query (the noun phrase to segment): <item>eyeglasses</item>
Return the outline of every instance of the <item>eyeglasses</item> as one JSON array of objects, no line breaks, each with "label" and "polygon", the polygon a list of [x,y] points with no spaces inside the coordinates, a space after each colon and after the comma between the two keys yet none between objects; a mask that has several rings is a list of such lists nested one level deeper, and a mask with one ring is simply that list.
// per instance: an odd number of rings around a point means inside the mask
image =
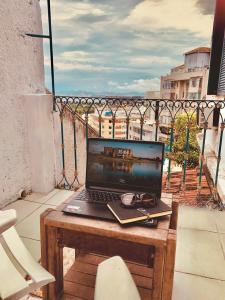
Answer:
[{"label": "eyeglasses", "polygon": [[146,207],[150,208],[155,206],[156,204],[156,197],[153,196],[153,195],[146,193],[139,194],[133,193],[127,193],[121,195],[121,205],[126,208],[131,208]]}]

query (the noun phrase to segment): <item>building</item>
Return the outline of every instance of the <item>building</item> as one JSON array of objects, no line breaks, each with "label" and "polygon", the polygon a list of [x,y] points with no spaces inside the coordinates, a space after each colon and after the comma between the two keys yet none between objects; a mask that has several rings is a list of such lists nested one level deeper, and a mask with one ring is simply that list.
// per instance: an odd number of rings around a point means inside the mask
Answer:
[{"label": "building", "polygon": [[129,127],[129,139],[136,140],[141,140],[141,136],[142,136],[142,140],[149,141],[154,140],[154,132],[155,134],[154,125],[154,121],[150,120],[145,120],[142,129],[142,133],[141,131],[141,127],[140,120],[138,120],[130,122]]},{"label": "building", "polygon": [[160,94],[161,98],[166,99],[187,99],[198,100],[202,99],[206,96],[207,92],[208,75],[209,71],[210,54],[211,50],[207,47],[200,47],[189,51],[184,54],[184,64],[171,69],[170,74],[161,77],[161,81]]},{"label": "building", "polygon": [[[100,118],[97,109],[95,112],[89,115],[89,123],[98,133],[101,127],[101,130],[101,136],[105,138],[112,138],[113,136],[113,125],[112,112],[110,111],[104,111]],[[115,125],[114,128],[115,132],[114,134],[115,138],[121,139],[125,139],[126,135],[126,116],[125,112],[119,111],[116,115]],[[101,126],[100,125],[100,119],[101,121]]]},{"label": "building", "polygon": [[[142,107],[140,111],[137,108],[127,107],[127,112],[123,108],[113,112],[108,110],[102,112],[101,116],[100,118],[99,113],[97,110],[93,113],[89,115],[88,121],[91,127],[95,129],[96,133],[100,131],[100,120],[101,122],[101,136],[105,138],[113,138],[113,129],[114,131],[114,138],[123,139],[127,139],[127,126],[128,128],[128,139],[136,139],[138,129],[133,129],[140,127],[140,123],[141,115],[143,115],[145,109]],[[115,124],[113,127],[113,116],[115,116]],[[128,114],[131,109],[132,113]],[[140,133],[139,138],[140,140]],[[146,115],[145,118],[146,120]],[[145,124],[145,119],[144,122]]]},{"label": "building", "polygon": [[121,148],[104,147],[104,156],[115,158],[131,159],[133,156],[133,151],[131,149]]}]

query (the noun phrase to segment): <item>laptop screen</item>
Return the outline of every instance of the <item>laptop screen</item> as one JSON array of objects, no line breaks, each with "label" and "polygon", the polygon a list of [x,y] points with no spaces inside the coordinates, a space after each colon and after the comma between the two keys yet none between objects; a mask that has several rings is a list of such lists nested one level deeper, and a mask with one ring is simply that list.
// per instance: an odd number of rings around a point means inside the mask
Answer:
[{"label": "laptop screen", "polygon": [[103,188],[121,191],[131,191],[150,192],[160,197],[161,193],[164,149],[164,144],[159,142],[135,141],[95,138],[88,139],[87,152],[86,186],[94,188]]}]

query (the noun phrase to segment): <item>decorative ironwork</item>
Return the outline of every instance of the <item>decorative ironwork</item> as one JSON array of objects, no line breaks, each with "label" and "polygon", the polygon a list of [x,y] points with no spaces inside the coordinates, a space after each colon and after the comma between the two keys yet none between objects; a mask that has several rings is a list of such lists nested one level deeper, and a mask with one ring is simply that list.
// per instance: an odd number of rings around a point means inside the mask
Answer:
[{"label": "decorative ironwork", "polygon": [[[77,173],[78,163],[77,153],[76,120],[82,121],[85,127],[85,131],[86,139],[90,134],[95,136],[104,137],[131,139],[145,139],[158,141],[161,140],[167,142],[167,152],[172,153],[174,142],[179,132],[175,132],[175,124],[180,114],[186,115],[186,137],[184,145],[183,178],[183,184],[185,189],[186,173],[188,163],[190,148],[190,135],[192,123],[196,122],[202,137],[199,158],[199,169],[198,188],[200,191],[202,178],[206,143],[206,138],[207,132],[213,127],[213,115],[215,109],[219,110],[219,118],[220,128],[218,150],[215,154],[217,161],[216,173],[214,180],[214,190],[217,190],[221,157],[225,119],[225,115],[223,116],[222,111],[225,107],[225,101],[203,100],[187,100],[147,99],[135,97],[86,97],[64,96],[55,96],[55,105],[61,117],[61,142],[64,146],[62,149],[62,168],[66,170],[65,155],[65,151],[66,147],[64,139],[64,119],[66,114],[70,114],[72,118],[73,128],[73,133],[74,151],[74,172],[75,176],[72,181],[68,181],[66,171],[63,176],[60,183],[65,188],[74,188],[79,181]],[[168,187],[170,182],[171,166],[172,160],[168,154],[168,168],[167,173]],[[132,125],[139,126],[139,137],[132,135]],[[146,127],[149,122],[151,123],[151,133],[146,138]],[[108,134],[106,134],[105,125],[107,119],[108,129]]]}]

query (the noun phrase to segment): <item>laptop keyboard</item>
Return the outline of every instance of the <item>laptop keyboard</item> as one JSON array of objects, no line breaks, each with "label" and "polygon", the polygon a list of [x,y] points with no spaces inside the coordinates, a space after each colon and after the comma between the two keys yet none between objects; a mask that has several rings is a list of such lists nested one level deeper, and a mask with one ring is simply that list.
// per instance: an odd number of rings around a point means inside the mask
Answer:
[{"label": "laptop keyboard", "polygon": [[76,200],[81,200],[90,202],[101,203],[106,203],[117,200],[120,200],[120,194],[114,193],[113,192],[97,191],[83,190],[78,196],[77,194]]}]

